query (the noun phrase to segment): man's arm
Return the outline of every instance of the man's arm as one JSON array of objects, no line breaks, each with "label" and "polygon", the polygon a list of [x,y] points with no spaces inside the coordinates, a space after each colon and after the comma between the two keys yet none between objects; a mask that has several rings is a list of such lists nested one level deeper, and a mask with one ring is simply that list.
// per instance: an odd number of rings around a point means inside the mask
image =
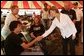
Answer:
[{"label": "man's arm", "polygon": [[58,18],[55,18],[52,23],[50,27],[46,32],[45,30],[45,33],[40,36],[43,37],[43,38],[48,36],[56,27],[56,19]]},{"label": "man's arm", "polygon": [[56,27],[56,18],[55,18],[52,23],[50,27],[46,32],[45,30],[45,33],[40,36],[37,37],[39,37],[39,41],[43,40],[41,39],[47,37]]}]

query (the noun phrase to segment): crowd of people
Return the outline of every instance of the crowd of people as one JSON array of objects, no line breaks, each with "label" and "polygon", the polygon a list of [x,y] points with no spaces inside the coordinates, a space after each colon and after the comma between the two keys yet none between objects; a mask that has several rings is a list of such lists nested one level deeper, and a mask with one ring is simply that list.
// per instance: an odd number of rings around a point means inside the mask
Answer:
[{"label": "crowd of people", "polygon": [[[71,55],[75,55],[75,45],[79,44],[79,40],[82,27],[81,26],[82,24],[81,23],[83,20],[83,13],[78,7],[78,3],[76,2],[72,5],[75,7],[71,8],[70,7],[69,8],[70,4],[66,4],[65,3],[64,8],[63,7],[60,13],[57,8],[55,7],[57,6],[52,6],[48,8],[48,4],[45,3],[44,6],[44,10],[43,8],[40,15],[36,15],[34,12],[32,17],[33,19],[33,21],[28,31],[29,31],[29,36],[31,37],[31,41],[30,42],[26,41],[23,37],[24,37],[22,33],[21,35],[21,33],[23,29],[22,29],[25,25],[21,23],[22,19],[21,21],[18,14],[19,10],[19,9],[17,5],[15,5],[11,6],[11,13],[8,14],[4,22],[5,22],[5,23],[2,29],[1,30],[1,37],[5,38],[4,39],[4,46],[6,54],[7,55],[19,55],[23,54],[25,55],[24,53],[27,48],[28,50],[28,48],[36,45],[39,44],[39,45],[43,51],[44,55],[68,55],[68,44],[70,47],[70,53]],[[48,41],[52,43],[48,44],[47,43]]]}]

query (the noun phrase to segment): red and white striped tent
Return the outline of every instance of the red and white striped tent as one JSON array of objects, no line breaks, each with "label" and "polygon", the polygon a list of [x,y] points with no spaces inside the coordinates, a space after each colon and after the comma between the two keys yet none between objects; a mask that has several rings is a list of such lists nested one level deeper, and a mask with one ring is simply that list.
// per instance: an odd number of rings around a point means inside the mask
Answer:
[{"label": "red and white striped tent", "polygon": [[25,9],[29,9],[33,8],[38,9],[44,8],[43,4],[46,3],[51,6],[57,6],[55,7],[60,8],[64,7],[65,2],[67,5],[68,2],[72,5],[70,6],[73,7],[73,4],[72,6],[73,2],[78,2],[79,6],[79,7],[83,7],[83,1],[68,1],[69,2],[64,1],[1,1],[1,8],[4,9],[9,9],[11,5],[18,5],[20,7],[18,8]]}]

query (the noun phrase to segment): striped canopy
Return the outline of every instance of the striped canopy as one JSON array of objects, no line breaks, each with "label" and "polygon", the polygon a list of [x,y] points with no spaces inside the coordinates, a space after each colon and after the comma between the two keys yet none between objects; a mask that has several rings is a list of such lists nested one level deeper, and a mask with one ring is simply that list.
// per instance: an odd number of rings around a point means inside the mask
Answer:
[{"label": "striped canopy", "polygon": [[50,6],[57,6],[55,7],[60,8],[64,7],[64,4],[68,4],[67,3],[71,4],[71,7],[73,7],[72,3],[73,5],[73,2],[78,2],[79,6],[78,4],[79,7],[83,7],[83,1],[67,1],[69,2],[63,1],[1,1],[1,8],[4,9],[9,9],[11,5],[18,5],[20,7],[18,8],[25,9],[32,9],[30,8],[40,9],[44,8],[44,3],[46,3]]}]

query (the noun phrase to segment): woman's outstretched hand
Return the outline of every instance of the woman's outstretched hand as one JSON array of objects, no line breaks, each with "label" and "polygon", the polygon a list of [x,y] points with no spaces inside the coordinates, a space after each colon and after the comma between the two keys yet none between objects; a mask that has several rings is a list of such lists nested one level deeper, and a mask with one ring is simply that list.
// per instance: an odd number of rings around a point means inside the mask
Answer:
[{"label": "woman's outstretched hand", "polygon": [[41,36],[39,36],[35,38],[37,40],[35,41],[40,41],[44,38]]}]

